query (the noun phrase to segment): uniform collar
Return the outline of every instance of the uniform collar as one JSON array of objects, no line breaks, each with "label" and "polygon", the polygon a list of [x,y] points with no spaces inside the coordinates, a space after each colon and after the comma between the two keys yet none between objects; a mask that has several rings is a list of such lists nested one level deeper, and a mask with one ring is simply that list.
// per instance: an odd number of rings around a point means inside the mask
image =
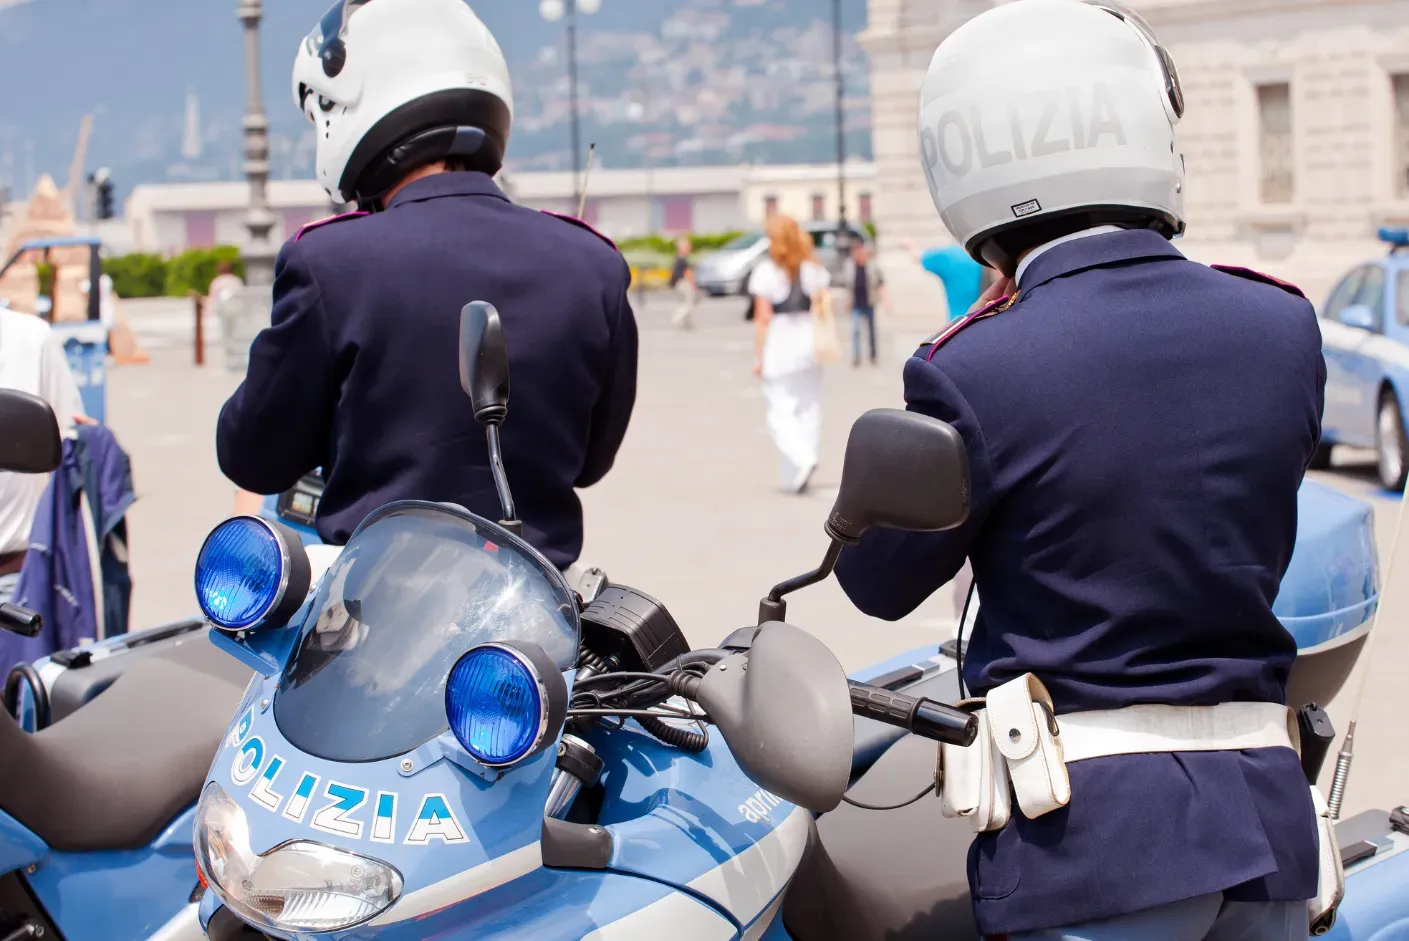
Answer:
[{"label": "uniform collar", "polygon": [[393,197],[387,208],[392,209],[402,204],[446,197],[471,196],[487,196],[507,200],[506,196],[489,175],[481,172],[443,172],[422,178],[405,186]]},{"label": "uniform collar", "polygon": [[1142,259],[1184,257],[1167,239],[1150,229],[1132,229],[1091,235],[1046,246],[1039,256],[1032,257],[1021,278],[1021,290],[1025,293],[1046,282],[1086,269]]}]

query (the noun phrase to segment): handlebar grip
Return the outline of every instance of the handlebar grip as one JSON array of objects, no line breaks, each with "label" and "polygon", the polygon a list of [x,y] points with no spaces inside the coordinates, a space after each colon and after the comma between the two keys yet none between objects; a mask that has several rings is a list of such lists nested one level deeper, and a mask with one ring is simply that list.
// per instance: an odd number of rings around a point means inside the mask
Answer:
[{"label": "handlebar grip", "polygon": [[977,736],[978,724],[974,715],[928,699],[919,698],[852,681],[849,683],[853,714],[872,719],[942,743],[964,746],[971,745]]},{"label": "handlebar grip", "polygon": [[9,603],[0,603],[0,630],[6,630],[27,637],[33,637],[38,636],[42,629],[42,619],[40,615],[23,607]]}]

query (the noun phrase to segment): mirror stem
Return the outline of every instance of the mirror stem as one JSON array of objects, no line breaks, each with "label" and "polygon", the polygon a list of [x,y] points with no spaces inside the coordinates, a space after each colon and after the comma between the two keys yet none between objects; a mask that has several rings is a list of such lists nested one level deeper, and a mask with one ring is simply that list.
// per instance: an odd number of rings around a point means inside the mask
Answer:
[{"label": "mirror stem", "polygon": [[802,588],[817,584],[830,576],[836,567],[843,545],[841,541],[832,540],[821,564],[816,570],[786,581],[774,587],[767,597],[760,603],[758,624],[761,626],[766,623],[786,620],[787,607],[783,597]]},{"label": "mirror stem", "polygon": [[498,423],[486,424],[486,433],[492,473],[501,506],[503,517],[499,524],[516,535],[522,536],[522,523],[518,520],[504,465]]}]

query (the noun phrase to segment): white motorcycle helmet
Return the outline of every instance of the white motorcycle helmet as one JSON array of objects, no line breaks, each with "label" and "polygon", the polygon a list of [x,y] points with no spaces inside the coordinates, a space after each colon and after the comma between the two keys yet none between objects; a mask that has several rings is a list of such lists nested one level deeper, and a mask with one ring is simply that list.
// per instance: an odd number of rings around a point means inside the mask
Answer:
[{"label": "white motorcycle helmet", "polygon": [[1184,232],[1184,160],[1173,132],[1185,106],[1174,62],[1142,19],[1111,0],[1015,0],[982,13],[953,32],[936,50],[922,89],[919,117],[920,155],[933,199],[949,231],[973,258],[1011,276],[1020,252],[1066,234],[1103,224],[1150,228],[1170,238]]},{"label": "white motorcycle helmet", "polygon": [[317,178],[336,203],[356,202],[369,209],[408,172],[427,164],[448,159],[468,168],[495,174],[501,168],[512,125],[512,92],[506,60],[493,36],[464,0],[338,0],[299,48],[293,71],[294,100],[317,129]]}]

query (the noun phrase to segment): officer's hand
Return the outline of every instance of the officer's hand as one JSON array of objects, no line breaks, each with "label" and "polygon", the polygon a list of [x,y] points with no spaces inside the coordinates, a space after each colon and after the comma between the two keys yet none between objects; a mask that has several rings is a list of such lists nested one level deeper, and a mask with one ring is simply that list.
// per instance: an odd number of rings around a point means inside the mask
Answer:
[{"label": "officer's hand", "polygon": [[74,415],[74,420],[77,425],[87,425],[96,426],[99,422],[85,415],[79,414]]},{"label": "officer's hand", "polygon": [[762,377],[762,365],[761,360],[756,358],[753,364],[752,372],[755,377],[760,378]]},{"label": "officer's hand", "polygon": [[1012,278],[1003,277],[995,281],[970,308],[968,313],[973,313],[1012,293],[1016,290],[1016,286]]}]

